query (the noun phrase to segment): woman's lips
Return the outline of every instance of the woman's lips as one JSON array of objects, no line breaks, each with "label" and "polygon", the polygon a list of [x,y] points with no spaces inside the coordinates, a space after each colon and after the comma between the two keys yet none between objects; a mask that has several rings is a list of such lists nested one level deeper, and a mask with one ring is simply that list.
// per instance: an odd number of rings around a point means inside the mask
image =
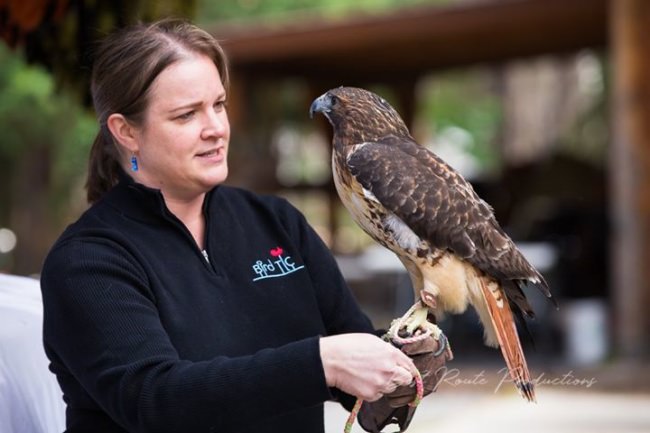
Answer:
[{"label": "woman's lips", "polygon": [[211,149],[207,151],[199,153],[195,155],[203,160],[206,160],[215,162],[219,162],[224,159],[225,155],[225,150],[224,146],[219,148]]}]

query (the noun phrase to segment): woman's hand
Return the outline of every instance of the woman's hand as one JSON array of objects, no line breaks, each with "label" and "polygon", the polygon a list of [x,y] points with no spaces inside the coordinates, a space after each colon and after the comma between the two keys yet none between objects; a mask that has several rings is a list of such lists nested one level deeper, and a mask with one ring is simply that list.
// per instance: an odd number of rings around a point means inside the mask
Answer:
[{"label": "woman's hand", "polygon": [[416,369],[411,359],[394,346],[371,334],[354,333],[324,337],[320,339],[320,353],[328,386],[337,388],[349,394],[367,401],[376,401],[385,394],[393,392],[397,387],[410,384],[413,379]]}]

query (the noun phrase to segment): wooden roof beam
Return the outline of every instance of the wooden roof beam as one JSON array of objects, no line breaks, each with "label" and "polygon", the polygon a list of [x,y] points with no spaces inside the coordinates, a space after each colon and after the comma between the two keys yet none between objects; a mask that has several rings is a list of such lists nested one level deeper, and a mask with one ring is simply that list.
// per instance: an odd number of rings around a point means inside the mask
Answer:
[{"label": "wooden roof beam", "polygon": [[503,62],[514,58],[553,53],[573,52],[583,48],[605,46],[607,41],[607,0],[503,0],[460,4],[447,6],[409,9],[379,16],[365,16],[336,21],[300,21],[278,28],[260,24],[239,28],[228,26],[214,26],[211,31],[221,40],[230,58],[233,69],[267,77],[294,75],[309,79],[336,78],[350,80],[372,77],[380,81],[394,81],[403,76],[414,76],[433,70],[487,62]]}]

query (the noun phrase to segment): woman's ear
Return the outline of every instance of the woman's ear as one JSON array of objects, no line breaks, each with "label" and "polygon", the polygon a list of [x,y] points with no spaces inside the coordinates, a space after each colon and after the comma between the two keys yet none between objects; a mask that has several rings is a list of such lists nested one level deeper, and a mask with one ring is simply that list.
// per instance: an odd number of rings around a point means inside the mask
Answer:
[{"label": "woman's ear", "polygon": [[112,113],[107,120],[107,126],[113,136],[119,144],[131,153],[137,153],[139,149],[138,131],[136,127],[129,123],[123,115],[118,113]]}]

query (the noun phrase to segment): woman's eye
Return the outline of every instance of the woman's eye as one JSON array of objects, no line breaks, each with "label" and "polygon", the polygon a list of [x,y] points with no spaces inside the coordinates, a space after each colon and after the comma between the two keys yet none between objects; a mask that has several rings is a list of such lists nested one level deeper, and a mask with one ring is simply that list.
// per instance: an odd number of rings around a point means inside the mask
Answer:
[{"label": "woman's eye", "polygon": [[186,112],[178,116],[177,119],[182,120],[187,120],[191,119],[194,115],[195,111],[193,110]]},{"label": "woman's eye", "polygon": [[227,107],[227,103],[226,100],[222,100],[215,102],[214,107],[216,111],[221,111],[221,110],[226,108]]}]

